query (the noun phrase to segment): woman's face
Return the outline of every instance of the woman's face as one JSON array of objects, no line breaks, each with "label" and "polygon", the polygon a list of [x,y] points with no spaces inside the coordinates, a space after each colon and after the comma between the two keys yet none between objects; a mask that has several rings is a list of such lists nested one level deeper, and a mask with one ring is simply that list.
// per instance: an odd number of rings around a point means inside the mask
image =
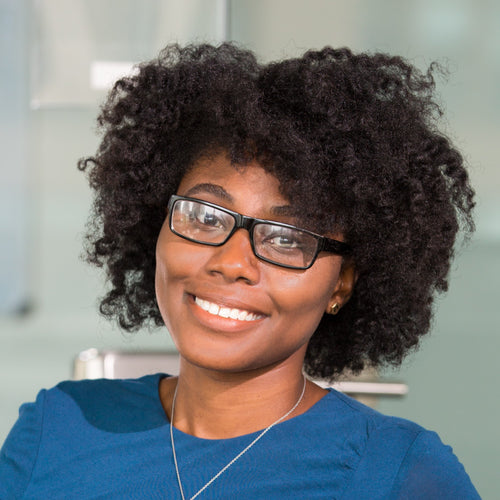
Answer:
[{"label": "woman's face", "polygon": [[[301,370],[307,344],[327,308],[335,302],[342,304],[350,291],[341,278],[343,261],[340,256],[324,253],[320,254],[312,267],[304,271],[282,268],[258,259],[253,253],[247,231],[241,228],[222,246],[214,247],[188,241],[172,233],[166,220],[161,230],[156,247],[156,292],[159,308],[166,325],[182,357],[194,365],[224,372],[239,372],[293,363]],[[225,155],[220,155],[199,160],[182,179],[177,194],[201,199],[249,216],[294,224],[293,217],[275,215],[287,213],[288,202],[280,193],[278,180],[255,163],[236,170]],[[237,319],[226,317],[228,308]]]}]

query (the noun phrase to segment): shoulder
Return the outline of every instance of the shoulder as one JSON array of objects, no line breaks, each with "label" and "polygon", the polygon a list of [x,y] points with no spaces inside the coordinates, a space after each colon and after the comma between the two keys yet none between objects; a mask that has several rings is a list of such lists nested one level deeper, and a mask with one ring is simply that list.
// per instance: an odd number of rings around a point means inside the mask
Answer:
[{"label": "shoulder", "polygon": [[137,432],[165,425],[166,418],[159,399],[159,382],[166,375],[160,374],[146,376],[136,379],[123,379],[115,380],[105,379],[74,381],[66,381],[59,384],[52,390],[50,396],[59,400],[64,398],[68,400],[68,404],[75,406],[89,424],[101,430],[112,432]]},{"label": "shoulder", "polygon": [[480,498],[463,466],[453,452],[451,447],[443,444],[438,435],[434,432],[424,430],[418,434],[402,460],[394,484],[391,498],[406,499],[426,499],[439,498],[445,500],[452,500],[457,498],[466,499],[476,499]]},{"label": "shoulder", "polygon": [[327,395],[320,401],[321,405],[319,409],[325,419],[333,419],[337,422],[346,422],[353,427],[353,429],[365,434],[367,439],[375,438],[379,433],[383,433],[386,439],[392,435],[394,439],[406,439],[411,441],[421,432],[425,430],[423,427],[411,421],[401,418],[385,415],[338,391],[330,389]]},{"label": "shoulder", "polygon": [[43,389],[38,393],[36,401],[24,404],[20,407],[18,419],[8,435],[1,452],[2,467],[8,462],[14,461],[14,456],[29,457],[35,453],[44,435],[56,436],[65,432],[72,432],[76,426],[82,429],[89,427],[100,431],[121,433],[148,430],[165,424],[166,418],[159,399],[158,390],[159,381],[166,375],[159,374],[142,377],[138,379],[118,380],[99,379],[95,380],[69,381],[62,382],[51,389]]},{"label": "shoulder", "polygon": [[335,411],[336,418],[341,415],[344,426],[353,436],[357,436],[360,458],[350,484],[349,493],[346,498],[365,498],[368,490],[373,498],[444,499],[475,499],[479,497],[462,465],[454,454],[452,448],[442,443],[438,435],[409,420],[384,415],[338,392],[331,391],[326,397],[331,410]]},{"label": "shoulder", "polygon": [[325,425],[332,426],[337,430],[341,430],[344,435],[350,436],[349,440],[356,441],[359,455],[366,457],[376,456],[391,459],[397,454],[404,454],[420,434],[426,431],[423,427],[409,420],[385,415],[345,395],[331,389],[321,402],[320,412],[316,416],[320,416]]},{"label": "shoulder", "polygon": [[37,397],[36,402],[23,404],[19,411],[19,417],[6,439],[0,452],[0,498],[20,498],[25,490],[37,459],[42,432],[43,417],[46,398],[46,390],[41,390]]},{"label": "shoulder", "polygon": [[0,498],[22,498],[24,494],[32,498],[55,498],[48,492],[55,488],[61,488],[83,471],[98,471],[100,460],[108,460],[111,449],[129,448],[131,442],[142,442],[168,422],[160,402],[158,392],[159,381],[166,375],[158,374],[131,380],[90,380],[62,382],[52,389],[40,391],[35,402],[22,405],[16,422],[3,445],[0,455]]}]

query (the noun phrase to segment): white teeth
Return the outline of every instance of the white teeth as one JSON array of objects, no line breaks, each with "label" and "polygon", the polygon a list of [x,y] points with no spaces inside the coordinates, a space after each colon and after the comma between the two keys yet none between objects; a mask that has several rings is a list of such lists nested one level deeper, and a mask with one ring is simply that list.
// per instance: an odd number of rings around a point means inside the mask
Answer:
[{"label": "white teeth", "polygon": [[230,315],[231,309],[223,307],[220,307],[218,315],[224,318],[228,318]]},{"label": "white teeth", "polygon": [[197,298],[195,300],[196,302],[203,310],[208,311],[210,307],[210,303],[207,301]]},{"label": "white teeth", "polygon": [[233,308],[224,307],[199,298],[195,296],[195,303],[204,310],[211,314],[226,318],[236,319],[242,321],[253,321],[257,319],[261,318],[261,316],[257,314],[244,310]]},{"label": "white teeth", "polygon": [[213,303],[210,303],[209,306],[208,312],[211,314],[218,315],[219,311],[219,306]]}]

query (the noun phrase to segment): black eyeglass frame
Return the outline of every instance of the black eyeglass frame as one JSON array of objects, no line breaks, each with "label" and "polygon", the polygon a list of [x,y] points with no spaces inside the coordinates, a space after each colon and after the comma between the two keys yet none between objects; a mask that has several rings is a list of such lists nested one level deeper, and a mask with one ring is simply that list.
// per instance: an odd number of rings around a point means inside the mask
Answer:
[{"label": "black eyeglass frame", "polygon": [[[176,195],[172,195],[169,200],[168,205],[168,209],[169,227],[172,232],[183,239],[204,245],[217,247],[225,244],[233,235],[239,229],[246,229],[248,232],[252,250],[255,256],[261,260],[284,268],[300,270],[305,270],[310,268],[316,260],[320,252],[324,251],[338,255],[347,256],[352,254],[352,249],[350,245],[344,242],[329,238],[293,225],[270,220],[249,217],[216,204],[195,198]],[[318,242],[316,251],[308,266],[293,266],[279,263],[262,256],[258,254],[255,248],[253,234],[253,229],[258,224],[270,224],[286,228],[295,229],[314,237]],[[217,209],[230,215],[235,221],[235,225],[227,236],[223,241],[218,243],[204,242],[190,238],[178,232],[173,228],[172,217],[174,204],[178,201],[188,201],[197,202],[210,207]]]}]

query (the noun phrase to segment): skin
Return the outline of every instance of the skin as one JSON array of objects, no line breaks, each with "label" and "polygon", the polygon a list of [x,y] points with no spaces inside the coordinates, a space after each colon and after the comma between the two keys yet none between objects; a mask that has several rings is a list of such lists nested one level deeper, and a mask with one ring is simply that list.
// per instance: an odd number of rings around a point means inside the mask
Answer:
[{"label": "skin", "polygon": [[[170,416],[174,388],[178,384],[174,427],[187,433],[205,438],[229,438],[263,429],[288,411],[298,399],[303,386],[302,367],[308,342],[323,314],[336,302],[341,307],[350,297],[355,279],[353,266],[343,261],[341,256],[325,253],[320,254],[312,267],[304,271],[285,269],[259,260],[252,252],[248,232],[241,228],[222,247],[212,247],[190,242],[171,233],[166,219],[159,235],[156,252],[156,295],[162,316],[180,354],[180,377],[163,379],[160,388],[160,397],[166,413]],[[199,159],[182,179],[177,194],[199,198],[250,216],[294,224],[289,204],[279,191],[279,181],[256,163],[235,168],[224,154]],[[194,301],[195,296],[219,305],[254,312],[258,317],[254,321],[243,321],[212,315],[200,308]],[[290,417],[302,413],[324,396],[325,391],[311,382],[307,382],[306,393],[300,405]],[[342,235],[329,235],[340,239]]]}]

